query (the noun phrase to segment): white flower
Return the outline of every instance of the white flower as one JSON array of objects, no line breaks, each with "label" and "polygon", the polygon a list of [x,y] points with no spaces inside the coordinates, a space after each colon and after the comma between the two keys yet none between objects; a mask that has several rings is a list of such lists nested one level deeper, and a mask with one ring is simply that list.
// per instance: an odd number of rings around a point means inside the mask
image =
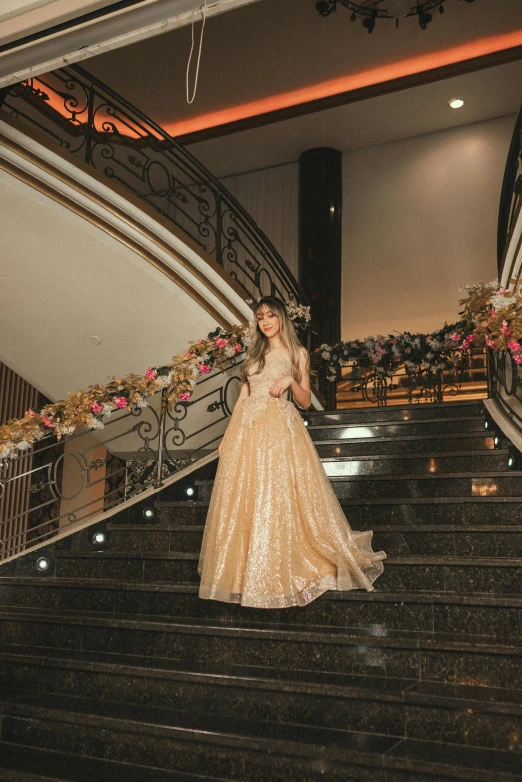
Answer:
[{"label": "white flower", "polygon": [[96,416],[91,415],[87,423],[88,426],[93,429],[103,429],[105,428],[105,424],[100,420],[95,417]]},{"label": "white flower", "polygon": [[434,357],[434,354],[430,352],[426,354],[426,358],[430,360]]},{"label": "white flower", "polygon": [[516,303],[516,298],[514,297],[505,296],[499,293],[495,293],[490,299],[491,305],[493,309],[496,313],[501,310],[510,305]]},{"label": "white flower", "polygon": [[143,408],[148,407],[148,402],[142,397],[136,402],[136,406],[139,408]]},{"label": "white flower", "polygon": [[103,409],[101,413],[102,417],[109,417],[112,413],[114,409],[113,405],[110,403],[103,403],[102,405]]},{"label": "white flower", "polygon": [[325,360],[329,360],[331,356],[331,354],[327,351],[322,351],[321,353],[321,357]]},{"label": "white flower", "polygon": [[224,349],[224,353],[226,357],[232,357],[235,355],[235,351],[233,347],[231,345],[227,345]]}]

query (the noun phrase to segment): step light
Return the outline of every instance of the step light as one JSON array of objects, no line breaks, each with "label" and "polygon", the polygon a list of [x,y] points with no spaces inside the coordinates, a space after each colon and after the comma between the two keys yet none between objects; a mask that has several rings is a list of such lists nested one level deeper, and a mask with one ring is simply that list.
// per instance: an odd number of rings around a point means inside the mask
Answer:
[{"label": "step light", "polygon": [[454,98],[449,101],[449,105],[452,109],[456,109],[461,108],[464,104],[464,100],[463,100],[459,98]]},{"label": "step light", "polygon": [[508,468],[513,469],[515,461],[513,456],[510,456],[508,460]]},{"label": "step light", "polygon": [[148,507],[143,510],[143,517],[148,520],[152,519],[155,515],[155,511],[154,508],[152,508]]},{"label": "step light", "polygon": [[495,434],[494,443],[495,448],[498,448],[500,445],[500,438],[497,434],[496,436]]},{"label": "step light", "polygon": [[40,557],[36,563],[36,567],[39,572],[43,573],[48,572],[51,566],[51,560],[47,557]]},{"label": "step light", "polygon": [[487,431],[489,428],[489,424],[488,420],[485,420],[484,425],[484,427]]},{"label": "step light", "polygon": [[190,486],[185,489],[187,496],[193,496],[195,493],[195,488],[191,486]]},{"label": "step light", "polygon": [[93,535],[92,542],[93,544],[98,546],[103,545],[106,541],[106,537],[104,533],[102,532],[97,532]]}]

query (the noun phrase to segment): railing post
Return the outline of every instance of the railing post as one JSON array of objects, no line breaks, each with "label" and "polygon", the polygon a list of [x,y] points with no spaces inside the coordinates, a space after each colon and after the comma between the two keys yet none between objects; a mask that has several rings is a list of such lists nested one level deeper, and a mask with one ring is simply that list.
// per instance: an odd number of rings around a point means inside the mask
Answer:
[{"label": "railing post", "polygon": [[89,87],[87,110],[87,119],[85,135],[85,161],[87,164],[91,164],[92,139],[94,116],[94,88],[92,84]]},{"label": "railing post", "polygon": [[167,389],[163,388],[161,393],[160,416],[158,435],[158,442],[157,463],[156,474],[154,482],[154,488],[158,489],[163,485],[162,476],[164,457],[164,444],[166,425],[166,418],[168,406],[167,393]]},{"label": "railing post", "polygon": [[222,205],[221,196],[219,192],[215,193],[216,203],[216,239],[215,243],[216,251],[216,261],[221,265],[223,265],[222,252]]},{"label": "railing post", "polygon": [[5,88],[0,89],[0,109],[1,109],[6,98],[9,93],[10,88],[9,87],[5,87]]}]

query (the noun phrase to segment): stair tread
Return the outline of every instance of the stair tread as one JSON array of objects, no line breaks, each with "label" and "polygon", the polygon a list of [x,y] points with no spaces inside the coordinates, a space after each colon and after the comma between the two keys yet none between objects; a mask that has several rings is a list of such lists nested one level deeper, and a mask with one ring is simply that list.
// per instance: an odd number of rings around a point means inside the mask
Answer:
[{"label": "stair tread", "polygon": [[[492,456],[498,455],[503,456],[509,456],[509,449],[484,449],[468,451],[446,451],[436,452],[432,451],[426,452],[379,454],[359,454],[328,456],[320,456],[322,463],[339,462],[366,461],[394,461],[439,458],[447,458],[460,457],[458,458]],[[322,442],[317,440],[315,444],[319,444]]]},{"label": "stair tread", "polygon": [[[425,590],[397,592],[376,590],[372,592],[357,590],[342,592],[331,590],[320,595],[317,600],[389,602],[436,603],[440,604],[451,603],[457,604],[522,606],[522,596],[510,593],[445,592]],[[198,595],[199,587],[195,584],[178,584],[166,582],[142,582],[92,578],[59,578],[35,576],[0,576],[0,584],[36,586],[50,588],[61,587],[71,589],[85,588],[94,589],[151,592],[167,592]],[[2,607],[8,609],[8,604]],[[18,606],[15,610],[22,610]]]},{"label": "stair tread", "polygon": [[[324,751],[328,749],[328,758],[334,761],[401,769],[426,769],[426,761],[430,764],[430,779],[437,770],[452,769],[457,773],[471,769],[476,772],[475,780],[520,780],[520,756],[509,752],[462,745],[449,745],[390,736],[306,726],[208,717],[192,717],[185,713],[149,707],[109,703],[63,696],[43,695],[27,695],[0,701],[0,708],[4,713],[55,720],[61,720],[75,725],[76,729],[84,725],[116,730],[124,724],[126,731],[184,738],[214,743],[217,739],[220,745],[239,748],[249,747],[274,753],[279,751],[304,758],[324,757]],[[147,782],[148,777],[128,776],[129,782]],[[92,762],[92,758],[86,757],[86,765]]]},{"label": "stair tread", "polygon": [[50,624],[90,626],[207,636],[331,644],[350,645],[354,643],[380,647],[417,649],[421,648],[471,650],[496,653],[522,655],[521,639],[517,636],[454,634],[417,630],[388,629],[382,625],[372,625],[368,627],[327,625],[304,625],[248,621],[239,624],[232,619],[221,620],[180,616],[112,614],[97,612],[54,613],[48,609],[12,608],[0,608],[0,619],[29,622],[34,621]]},{"label": "stair tread", "polygon": [[[78,764],[77,758],[66,753],[0,741],[0,769],[2,782],[228,782],[221,778],[164,770],[143,766],[133,766],[127,763],[83,756]],[[25,769],[40,769],[47,775],[43,776],[26,772]]]},{"label": "stair tread", "polygon": [[[444,555],[402,554],[387,557],[386,561],[387,565],[400,565],[404,564],[480,566],[509,567],[522,567],[522,557],[482,556],[466,556]],[[54,555],[60,559],[90,559],[94,560],[121,559],[187,561],[199,561],[200,552],[171,551],[167,552],[158,551],[108,550],[106,551],[59,551]]]},{"label": "stair tread", "polygon": [[30,664],[50,664],[60,668],[79,668],[111,673],[115,675],[149,676],[189,679],[228,686],[232,685],[324,695],[331,695],[382,701],[443,705],[451,707],[473,707],[478,709],[522,715],[522,690],[487,686],[469,681],[452,683],[408,679],[302,670],[277,669],[273,667],[249,666],[187,660],[143,657],[121,654],[0,645],[0,660],[9,661],[15,660]]}]

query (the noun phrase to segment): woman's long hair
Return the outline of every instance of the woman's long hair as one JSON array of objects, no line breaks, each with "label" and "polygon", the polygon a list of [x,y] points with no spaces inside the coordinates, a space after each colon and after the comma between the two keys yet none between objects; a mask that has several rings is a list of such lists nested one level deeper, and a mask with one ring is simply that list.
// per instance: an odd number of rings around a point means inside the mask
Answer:
[{"label": "woman's long hair", "polygon": [[281,340],[288,351],[292,364],[292,375],[300,384],[302,374],[299,368],[299,352],[302,346],[299,340],[293,323],[289,317],[284,302],[274,296],[264,296],[258,301],[253,310],[254,318],[251,343],[247,349],[244,362],[241,366],[240,374],[242,380],[246,380],[248,371],[257,363],[257,369],[250,374],[258,374],[265,367],[265,355],[270,346],[269,339],[261,330],[257,322],[257,316],[265,304],[279,319]]}]

